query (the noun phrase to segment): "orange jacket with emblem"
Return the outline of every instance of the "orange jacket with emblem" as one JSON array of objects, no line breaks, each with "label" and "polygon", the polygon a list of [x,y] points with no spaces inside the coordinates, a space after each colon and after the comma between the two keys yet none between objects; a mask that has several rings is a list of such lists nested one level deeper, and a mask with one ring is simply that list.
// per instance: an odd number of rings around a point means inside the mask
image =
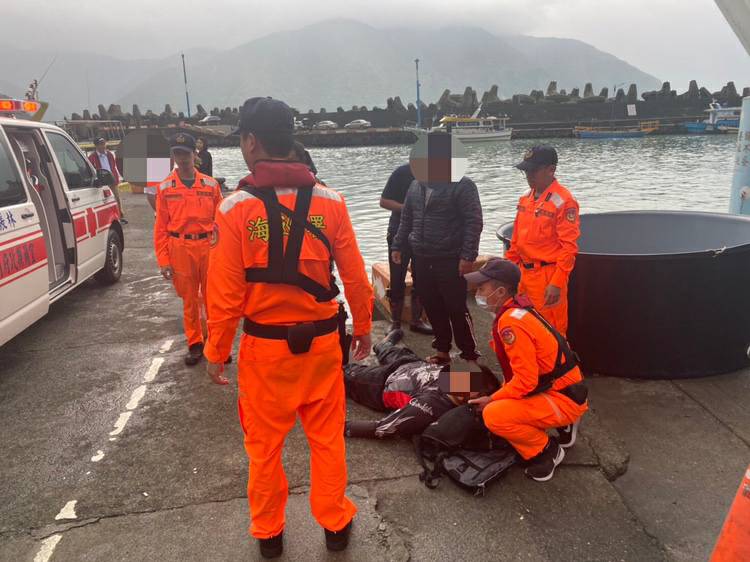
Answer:
[{"label": "orange jacket with emblem", "polygon": [[190,234],[211,233],[217,208],[222,199],[219,183],[211,177],[196,171],[194,185],[188,189],[180,179],[176,168],[157,188],[156,201],[156,216],[154,230],[154,243],[158,264],[161,268],[170,265],[168,245],[171,232]]},{"label": "orange jacket with emblem", "polygon": [[[207,296],[209,339],[203,353],[210,362],[223,362],[230,353],[238,321],[244,317],[261,324],[292,324],[330,318],[338,312],[338,301],[319,302],[310,294],[296,286],[284,284],[248,283],[245,276],[245,268],[263,268],[268,266],[268,220],[263,202],[241,189],[223,201],[216,218],[218,240],[210,256]],[[339,193],[320,184],[315,184],[307,220],[323,232],[331,244],[334,260],[352,313],[354,336],[370,333],[373,299],[373,291],[368,279],[344,199]],[[289,163],[260,162],[256,165],[253,184],[260,189],[275,189],[280,204],[292,209],[296,206],[297,187],[309,180],[308,186],[316,181],[304,164],[294,166]],[[330,253],[323,243],[306,231],[298,264],[299,271],[327,288],[330,284]]]},{"label": "orange jacket with emblem", "polygon": [[[538,386],[540,376],[553,370],[558,352],[558,344],[556,338],[535,316],[524,309],[512,306],[513,302],[510,298],[503,306],[509,308],[503,312],[497,322],[497,330],[512,371],[512,376],[509,381],[492,395],[492,400],[507,399],[523,399]],[[559,390],[582,381],[583,377],[578,366],[553,382],[552,390]],[[497,353],[495,340],[490,344]]]},{"label": "orange jacket with emblem", "polygon": [[578,251],[577,241],[580,234],[579,205],[567,189],[556,180],[537,198],[534,198],[534,190],[530,191],[519,199],[510,248],[506,253],[506,258],[517,264],[543,261],[556,264],[550,284],[560,287],[565,287],[569,274],[573,269]]}]

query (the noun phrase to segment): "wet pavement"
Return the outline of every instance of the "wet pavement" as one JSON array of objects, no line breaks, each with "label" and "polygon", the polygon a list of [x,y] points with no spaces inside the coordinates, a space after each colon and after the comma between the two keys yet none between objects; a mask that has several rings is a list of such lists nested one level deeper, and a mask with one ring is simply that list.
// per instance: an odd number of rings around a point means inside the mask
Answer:
[{"label": "wet pavement", "polygon": [[[151,245],[151,216],[141,195],[123,195],[131,223],[126,228],[125,270],[120,284],[104,287],[91,280],[52,306],[50,314],[0,349],[0,561],[251,560],[258,558],[256,543],[247,537],[246,462],[236,410],[236,384],[221,387],[211,384],[201,367],[185,367],[180,302],[158,274]],[[745,403],[750,387],[750,371],[708,379],[646,382],[600,377],[590,378],[591,410],[582,423],[581,438],[550,483],[529,482],[517,467],[477,499],[444,481],[437,490],[428,490],[417,480],[418,466],[409,442],[348,441],[350,492],[360,509],[349,550],[332,556],[325,549],[322,532],[308,512],[308,447],[299,426],[288,437],[283,456],[290,487],[285,559],[292,560],[658,560],[706,560],[750,457],[750,412]],[[407,333],[407,344],[426,355],[430,340]],[[488,332],[489,316],[474,310],[479,335]],[[373,418],[377,415],[350,402],[349,416]]]}]

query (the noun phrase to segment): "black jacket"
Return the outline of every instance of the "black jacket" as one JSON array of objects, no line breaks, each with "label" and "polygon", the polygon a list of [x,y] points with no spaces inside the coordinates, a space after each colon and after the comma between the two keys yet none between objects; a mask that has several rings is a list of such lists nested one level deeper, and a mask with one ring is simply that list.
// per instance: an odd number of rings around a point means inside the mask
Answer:
[{"label": "black jacket", "polygon": [[402,251],[408,242],[414,255],[424,257],[455,257],[471,261],[476,260],[483,224],[481,203],[476,185],[468,177],[463,177],[459,182],[432,186],[432,191],[426,203],[428,189],[418,181],[413,181],[408,190],[401,215],[400,225],[392,246],[392,250]]}]

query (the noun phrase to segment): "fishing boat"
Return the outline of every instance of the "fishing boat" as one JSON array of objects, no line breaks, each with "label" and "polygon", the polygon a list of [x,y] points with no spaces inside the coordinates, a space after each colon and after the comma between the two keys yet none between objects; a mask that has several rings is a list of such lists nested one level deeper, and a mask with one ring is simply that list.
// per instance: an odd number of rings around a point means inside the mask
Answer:
[{"label": "fishing boat", "polygon": [[605,127],[583,126],[576,126],[573,131],[575,136],[580,139],[612,139],[639,138],[658,130],[659,126],[659,121],[642,121],[637,126],[623,127],[617,126]]},{"label": "fishing boat", "polygon": [[504,140],[510,140],[512,133],[512,128],[506,127],[507,117],[478,117],[482,106],[480,105],[471,117],[451,115],[442,117],[438,125],[429,129],[411,128],[406,128],[418,135],[439,132],[443,132],[453,135],[465,143],[480,142],[490,142]]},{"label": "fishing boat", "polygon": [[685,122],[684,125],[688,133],[695,134],[730,133],[736,133],[738,130],[741,111],[741,107],[723,107],[717,102],[712,102],[709,107],[705,112],[708,113],[708,118],[702,121],[690,122]]}]

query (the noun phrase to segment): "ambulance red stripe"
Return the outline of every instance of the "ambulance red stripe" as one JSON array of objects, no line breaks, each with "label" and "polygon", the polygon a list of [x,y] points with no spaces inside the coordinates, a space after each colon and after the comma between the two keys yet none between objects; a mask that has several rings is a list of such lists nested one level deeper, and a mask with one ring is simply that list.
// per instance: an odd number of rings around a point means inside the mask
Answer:
[{"label": "ambulance red stripe", "polygon": [[0,280],[4,279],[34,266],[40,262],[47,260],[46,247],[44,238],[40,236],[31,240],[0,250]]}]

